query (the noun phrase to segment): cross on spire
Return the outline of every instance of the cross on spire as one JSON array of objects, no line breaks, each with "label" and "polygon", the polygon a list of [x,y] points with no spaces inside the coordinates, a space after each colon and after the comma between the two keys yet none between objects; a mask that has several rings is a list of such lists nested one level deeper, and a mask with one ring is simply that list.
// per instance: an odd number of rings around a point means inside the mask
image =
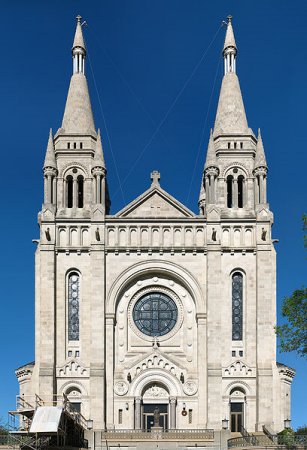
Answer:
[{"label": "cross on spire", "polygon": [[152,186],[157,185],[159,186],[160,174],[158,171],[155,170],[151,172],[151,174]]}]

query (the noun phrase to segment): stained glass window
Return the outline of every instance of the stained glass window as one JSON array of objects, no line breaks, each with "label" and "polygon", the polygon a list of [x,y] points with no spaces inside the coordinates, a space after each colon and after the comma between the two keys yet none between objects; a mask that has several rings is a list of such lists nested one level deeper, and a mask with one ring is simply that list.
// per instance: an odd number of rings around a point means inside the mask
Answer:
[{"label": "stained glass window", "polygon": [[232,340],[236,341],[238,340],[242,340],[243,334],[243,277],[241,273],[235,272],[232,278]]},{"label": "stained glass window", "polygon": [[177,322],[178,312],[176,304],[170,297],[163,293],[157,292],[151,292],[142,296],[136,303],[133,309],[133,318],[136,326],[141,332],[149,336],[162,336],[171,331]]},{"label": "stained glass window", "polygon": [[80,278],[79,274],[74,272],[74,273],[69,274],[68,281],[68,341],[79,341],[79,312],[80,290]]}]

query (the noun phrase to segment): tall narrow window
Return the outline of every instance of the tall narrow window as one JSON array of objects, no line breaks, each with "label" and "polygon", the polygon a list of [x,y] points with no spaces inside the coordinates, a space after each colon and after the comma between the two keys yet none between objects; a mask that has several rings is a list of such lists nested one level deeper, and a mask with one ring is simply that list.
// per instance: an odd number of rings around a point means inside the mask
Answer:
[{"label": "tall narrow window", "polygon": [[232,340],[235,341],[242,340],[243,336],[243,276],[240,272],[235,272],[232,277]]},{"label": "tall narrow window", "polygon": [[239,208],[243,208],[243,196],[244,182],[244,178],[241,174],[238,178],[238,206]]},{"label": "tall narrow window", "polygon": [[78,208],[83,208],[84,198],[83,200],[84,194],[84,180],[82,176],[80,174],[77,179],[77,184],[78,204]]},{"label": "tall narrow window", "polygon": [[232,192],[233,184],[233,178],[232,176],[228,176],[227,179],[227,206],[228,208],[232,208],[233,204]]},{"label": "tall narrow window", "polygon": [[73,206],[73,179],[71,175],[69,175],[66,180],[66,191],[67,189],[66,196],[66,203],[68,208],[72,208]]},{"label": "tall narrow window", "polygon": [[68,281],[68,341],[79,341],[79,313],[80,291],[80,277],[78,273],[74,272],[69,274]]}]

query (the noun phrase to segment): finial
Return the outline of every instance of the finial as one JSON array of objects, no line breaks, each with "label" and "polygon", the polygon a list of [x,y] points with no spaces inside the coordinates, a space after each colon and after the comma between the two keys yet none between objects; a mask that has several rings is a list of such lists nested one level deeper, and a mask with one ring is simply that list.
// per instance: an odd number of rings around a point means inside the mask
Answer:
[{"label": "finial", "polygon": [[154,170],[151,174],[152,186],[156,185],[159,186],[160,174],[158,171]]},{"label": "finial", "polygon": [[229,15],[227,17],[228,23],[231,23],[232,21],[233,16]]},{"label": "finial", "polygon": [[79,15],[77,15],[76,18],[78,23],[81,24],[82,17]]}]

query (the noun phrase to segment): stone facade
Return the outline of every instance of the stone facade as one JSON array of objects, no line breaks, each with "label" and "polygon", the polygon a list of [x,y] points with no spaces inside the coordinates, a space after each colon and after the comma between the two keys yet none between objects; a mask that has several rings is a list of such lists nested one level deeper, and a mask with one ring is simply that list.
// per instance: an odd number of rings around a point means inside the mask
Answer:
[{"label": "stone facade", "polygon": [[[109,215],[109,196],[100,133],[95,129],[84,68],[86,53],[79,19],[73,49],[74,68],[62,125],[54,137],[50,131],[44,167],[45,192],[43,205],[39,217],[40,232],[35,261],[36,293],[35,362],[16,370],[22,395],[44,397],[66,394],[87,419],[93,419],[93,430],[138,430],[152,428],[155,408],[159,408],[159,424],[164,428],[182,430],[221,430],[223,418],[229,419],[232,432],[242,425],[250,432],[261,431],[264,424],[279,432],[290,413],[290,386],[294,371],[276,362],[274,325],[276,318],[276,256],[271,233],[273,217],[267,201],[266,186],[267,169],[261,135],[256,136],[248,126],[235,65],[237,51],[230,19],[228,24],[224,50],[225,70],[214,129],[210,136],[199,201],[199,215],[195,214],[161,188],[159,172],[151,173],[152,184],[147,191],[115,215]],[[136,323],[136,306],[141,299],[152,298],[157,293],[174,306],[174,325],[165,332],[144,332]],[[161,312],[152,307],[146,326],[155,330],[163,323]]]}]

